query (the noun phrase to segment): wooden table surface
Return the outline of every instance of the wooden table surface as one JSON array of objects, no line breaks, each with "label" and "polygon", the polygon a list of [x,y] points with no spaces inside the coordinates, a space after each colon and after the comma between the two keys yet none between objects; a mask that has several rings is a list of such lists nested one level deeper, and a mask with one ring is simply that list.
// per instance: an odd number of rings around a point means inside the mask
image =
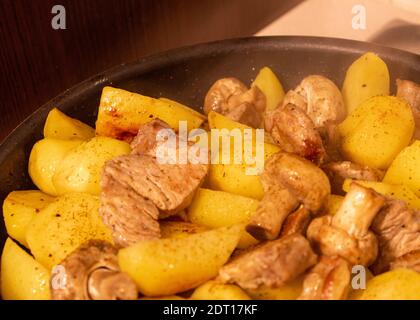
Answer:
[{"label": "wooden table surface", "polygon": [[[18,124],[40,106],[66,89],[91,76],[115,65],[137,59],[142,56],[175,47],[196,43],[234,37],[250,36],[297,4],[302,1],[252,0],[122,0],[0,0],[0,113],[0,141]],[[66,30],[54,30],[51,25],[51,21],[54,16],[51,12],[55,4],[62,4],[66,10]]]}]

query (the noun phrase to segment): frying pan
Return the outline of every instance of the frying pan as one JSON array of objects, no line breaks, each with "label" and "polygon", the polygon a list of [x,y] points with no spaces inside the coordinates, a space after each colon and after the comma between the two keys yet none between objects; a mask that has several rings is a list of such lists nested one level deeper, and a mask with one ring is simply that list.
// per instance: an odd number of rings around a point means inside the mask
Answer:
[{"label": "frying pan", "polygon": [[[280,36],[236,39],[196,45],[169,51],[141,59],[135,62],[120,65],[91,78],[64,92],[41,107],[20,124],[0,145],[0,197],[1,203],[10,191],[35,188],[31,181],[27,172],[28,157],[33,144],[42,137],[43,126],[48,113],[53,107],[57,107],[69,115],[93,125],[96,117],[101,91],[105,84],[156,97],[164,96],[176,100],[200,110],[207,90],[215,80],[228,76],[234,76],[249,84],[260,68],[267,65],[279,75],[286,90],[294,87],[308,74],[321,74],[331,79],[340,87],[344,78],[346,69],[357,57],[367,51],[374,51],[387,63],[392,81],[399,77],[420,83],[420,56],[411,53],[367,43],[331,38]],[[0,249],[4,247],[6,232],[3,218],[0,218]],[[396,91],[392,82],[392,92]]]}]

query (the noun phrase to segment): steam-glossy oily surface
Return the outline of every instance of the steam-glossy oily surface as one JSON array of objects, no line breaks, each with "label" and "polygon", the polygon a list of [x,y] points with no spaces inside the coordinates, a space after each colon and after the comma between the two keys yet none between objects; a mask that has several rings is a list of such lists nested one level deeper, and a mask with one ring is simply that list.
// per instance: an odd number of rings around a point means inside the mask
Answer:
[{"label": "steam-glossy oily surface", "polygon": [[[391,79],[401,78],[420,82],[420,56],[371,44],[345,40],[305,37],[268,37],[231,40],[179,49],[154,56],[132,63],[120,66],[96,76],[63,93],[43,106],[15,130],[3,143],[0,148],[0,196],[2,201],[13,190],[34,189],[27,172],[27,167],[30,150],[35,142],[42,138],[43,126],[48,113],[53,107],[57,107],[70,116],[75,117],[93,126],[99,104],[101,90],[104,86],[109,85],[155,97],[165,96],[201,110],[206,92],[214,81],[224,76],[235,76],[250,85],[261,67],[268,66],[278,75],[286,91],[295,87],[307,74],[320,74],[329,78],[341,87],[347,67],[362,54],[368,51],[376,52],[388,65]],[[1,218],[1,247],[7,235]],[[396,88],[392,82],[391,93]]]}]

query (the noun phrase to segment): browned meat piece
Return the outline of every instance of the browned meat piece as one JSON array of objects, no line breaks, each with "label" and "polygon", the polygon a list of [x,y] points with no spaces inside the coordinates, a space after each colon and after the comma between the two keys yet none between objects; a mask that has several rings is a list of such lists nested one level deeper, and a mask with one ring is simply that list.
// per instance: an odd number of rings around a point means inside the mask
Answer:
[{"label": "browned meat piece", "polygon": [[388,200],[386,205],[378,214],[374,220],[372,225],[372,229],[378,237],[379,242],[380,254],[372,269],[375,274],[381,273],[386,271],[390,268],[390,264],[397,265],[403,264],[412,265],[417,269],[418,262],[414,262],[413,259],[419,256],[417,253],[420,248],[420,211],[413,210],[407,207],[406,202],[395,200]]},{"label": "browned meat piece", "polygon": [[249,89],[239,80],[235,78],[223,78],[215,82],[209,90],[205,98],[204,105],[204,110],[207,115],[211,110],[220,113],[235,121],[237,121],[255,128],[261,127],[263,119],[263,115],[266,107],[266,100],[264,95],[257,86]]},{"label": "browned meat piece", "polygon": [[160,238],[160,233],[159,224],[157,220],[159,216],[159,212],[155,205],[150,200],[146,200],[129,186],[121,184],[105,170],[103,174],[101,183],[102,187],[100,213],[105,224],[111,229],[115,244],[119,247],[125,247],[140,241]]},{"label": "browned meat piece", "polygon": [[237,257],[220,269],[218,279],[224,283],[234,283],[245,289],[272,288],[279,287],[294,279],[316,263],[317,257],[312,250],[306,238],[298,234],[294,234],[277,240],[267,242]]},{"label": "browned meat piece", "polygon": [[342,187],[345,179],[365,180],[370,181],[381,181],[383,177],[384,173],[380,170],[374,169],[347,161],[342,161],[340,162],[332,162],[325,165],[322,168],[326,173],[329,177],[333,193],[340,195],[344,194]]},{"label": "browned meat piece", "polygon": [[169,125],[159,119],[156,119],[140,127],[136,137],[134,139],[131,144],[132,154],[136,154],[140,155],[145,154],[155,156],[155,149],[158,145],[158,141],[157,136],[160,131],[164,129],[170,129]]},{"label": "browned meat piece", "polygon": [[296,154],[318,164],[323,162],[326,154],[320,134],[316,129],[312,121],[302,109],[292,104],[286,104],[265,115],[265,129],[270,133],[276,144],[278,144],[284,151]]},{"label": "browned meat piece", "polygon": [[52,299],[57,300],[132,300],[137,298],[138,294],[136,285],[129,276],[121,272],[118,265],[117,256],[117,249],[107,242],[95,240],[91,240],[80,247],[73,252],[59,264],[64,268],[66,280],[64,287],[54,285],[54,281],[51,281],[51,291]]},{"label": "browned meat piece", "polygon": [[327,123],[332,124],[339,124],[346,116],[346,111],[341,93],[335,84],[327,78],[319,75],[310,75],[303,79],[299,85],[293,90],[289,91],[286,95],[283,103],[286,104],[291,103],[301,108],[310,118],[317,129],[325,127]]},{"label": "browned meat piece", "polygon": [[259,207],[247,227],[247,231],[257,238],[262,240],[267,239],[271,240],[277,238],[282,226],[284,220],[301,202],[306,209],[315,214],[319,212],[325,204],[330,193],[330,187],[328,179],[324,172],[319,168],[309,161],[292,154],[280,152],[273,155],[266,161],[264,171],[260,177],[265,193],[264,197],[260,203]]},{"label": "browned meat piece", "polygon": [[323,255],[330,256],[338,255],[353,264],[360,264],[368,266],[374,262],[377,256],[378,250],[378,245],[376,237],[369,229],[373,219],[384,204],[384,198],[371,189],[365,188],[355,183],[352,183],[349,191],[344,199],[342,204],[334,216],[329,215],[314,219],[308,227],[307,236],[311,242]]},{"label": "browned meat piece", "polygon": [[146,199],[149,199],[163,214],[168,215],[178,212],[186,208],[191,202],[196,190],[202,183],[207,173],[208,165],[204,164],[160,164],[156,158],[148,155],[139,156],[135,155],[125,155],[113,159],[107,163],[104,170],[104,174],[108,174],[124,186],[132,189],[138,194]]},{"label": "browned meat piece", "polygon": [[420,249],[415,251],[414,251],[397,258],[392,262],[390,264],[390,269],[404,268],[413,270],[420,273]]},{"label": "browned meat piece", "polygon": [[311,212],[304,207],[302,205],[299,209],[289,215],[285,220],[283,224],[281,232],[280,237],[284,237],[293,234],[298,233],[296,234],[306,235],[306,231],[309,224],[311,220]]},{"label": "browned meat piece", "polygon": [[420,85],[414,82],[407,80],[403,80],[397,79],[396,84],[397,82],[397,97],[403,98],[405,100],[409,103],[412,109],[415,122],[416,128],[414,135],[414,139],[420,139]]},{"label": "browned meat piece", "polygon": [[305,277],[303,285],[303,290],[298,300],[343,300],[347,297],[350,287],[351,274],[350,267],[346,260],[336,256],[332,257],[322,256],[318,264],[313,267]]}]

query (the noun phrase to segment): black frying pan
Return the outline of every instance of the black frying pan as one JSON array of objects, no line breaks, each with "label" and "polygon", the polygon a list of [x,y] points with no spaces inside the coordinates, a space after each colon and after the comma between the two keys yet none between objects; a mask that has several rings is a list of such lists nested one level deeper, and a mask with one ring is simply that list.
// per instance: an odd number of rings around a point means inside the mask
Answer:
[{"label": "black frying pan", "polygon": [[[177,49],[151,56],[129,64],[123,64],[83,82],[68,90],[44,105],[29,117],[12,132],[0,146],[0,197],[1,203],[10,191],[35,188],[27,173],[28,157],[33,144],[42,137],[42,129],[49,110],[56,106],[69,115],[93,125],[95,121],[101,90],[106,84],[156,97],[164,96],[200,109],[207,90],[214,81],[224,76],[235,76],[247,83],[251,81],[262,66],[269,66],[279,75],[286,90],[294,87],[308,74],[320,74],[332,79],[340,88],[348,65],[365,51],[373,51],[385,60],[389,68],[392,82],[398,77],[420,82],[420,56],[402,51],[366,43],[339,39],[308,37],[260,37],[222,41]],[[0,219],[0,250],[3,246],[6,236],[3,219]]]}]

